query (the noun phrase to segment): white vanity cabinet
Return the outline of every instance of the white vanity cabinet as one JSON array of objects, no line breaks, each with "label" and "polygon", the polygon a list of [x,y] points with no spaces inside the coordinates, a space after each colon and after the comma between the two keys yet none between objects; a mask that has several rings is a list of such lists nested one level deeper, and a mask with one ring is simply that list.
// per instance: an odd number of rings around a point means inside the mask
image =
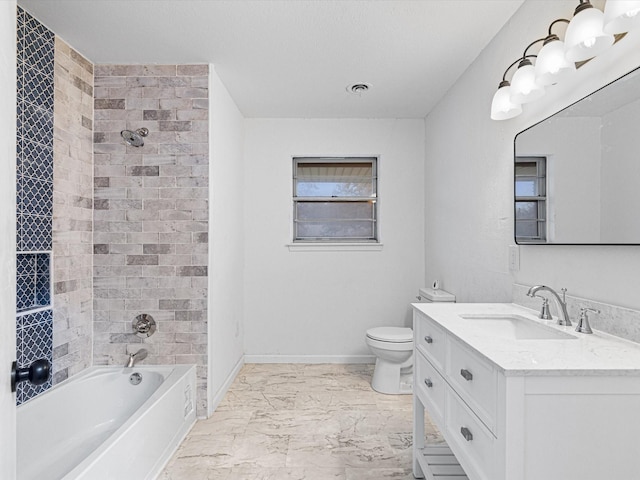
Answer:
[{"label": "white vanity cabinet", "polygon": [[[501,338],[482,339],[482,330],[460,320],[461,313],[494,308],[520,308],[513,305],[496,307],[503,304],[453,304],[446,307],[414,304],[414,475],[418,478],[455,480],[640,480],[640,346],[601,334],[594,336],[577,334],[568,340],[512,340]],[[434,448],[424,444],[424,409],[444,436],[447,445]],[[529,311],[520,310],[518,315],[531,315]],[[578,368],[582,360],[584,368]]]}]

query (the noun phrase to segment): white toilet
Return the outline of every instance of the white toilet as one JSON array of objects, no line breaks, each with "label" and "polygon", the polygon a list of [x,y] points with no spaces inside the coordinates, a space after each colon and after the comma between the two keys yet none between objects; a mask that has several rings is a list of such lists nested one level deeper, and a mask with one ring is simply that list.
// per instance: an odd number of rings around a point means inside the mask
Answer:
[{"label": "white toilet", "polygon": [[[366,342],[370,349],[376,356],[376,362],[371,382],[372,388],[378,392],[388,394],[411,394],[413,381],[413,332],[411,328],[399,327],[377,327],[366,330]],[[442,302],[455,302],[455,296],[442,290],[422,288],[417,298],[421,303]]]},{"label": "white toilet", "polygon": [[366,335],[366,342],[370,349],[376,356],[376,362],[371,384],[372,388],[380,393],[391,394],[412,394],[412,384],[411,380],[413,361],[413,332],[411,328],[393,327],[378,327],[367,330]]}]

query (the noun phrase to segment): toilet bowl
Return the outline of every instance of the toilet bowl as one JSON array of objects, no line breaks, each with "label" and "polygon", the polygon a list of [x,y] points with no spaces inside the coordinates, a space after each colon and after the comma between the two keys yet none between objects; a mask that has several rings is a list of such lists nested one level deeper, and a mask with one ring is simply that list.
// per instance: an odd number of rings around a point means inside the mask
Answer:
[{"label": "toilet bowl", "polygon": [[376,355],[376,362],[371,383],[372,388],[378,392],[388,394],[412,394],[413,341],[413,332],[411,328],[391,327],[378,327],[367,330],[366,335],[366,342],[370,349]]}]

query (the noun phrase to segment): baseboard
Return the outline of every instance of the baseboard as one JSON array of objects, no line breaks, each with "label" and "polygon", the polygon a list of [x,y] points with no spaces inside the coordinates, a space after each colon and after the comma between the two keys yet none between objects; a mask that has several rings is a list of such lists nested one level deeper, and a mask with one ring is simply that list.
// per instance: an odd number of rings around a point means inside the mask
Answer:
[{"label": "baseboard", "polygon": [[242,355],[236,364],[225,380],[221,388],[214,394],[209,403],[208,408],[208,416],[210,416],[221,402],[235,379],[236,378],[245,362],[245,357]]},{"label": "baseboard", "polygon": [[370,364],[375,363],[375,355],[244,355],[244,363],[294,363],[317,364],[325,363],[332,364]]}]

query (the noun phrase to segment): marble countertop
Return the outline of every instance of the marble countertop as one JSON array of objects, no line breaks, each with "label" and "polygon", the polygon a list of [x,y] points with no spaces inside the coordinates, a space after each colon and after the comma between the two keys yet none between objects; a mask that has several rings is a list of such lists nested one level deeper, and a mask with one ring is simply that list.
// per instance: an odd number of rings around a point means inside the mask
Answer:
[{"label": "marble countertop", "polygon": [[[493,363],[508,376],[523,375],[579,375],[583,376],[598,375],[640,375],[640,344],[629,341],[595,330],[593,334],[584,334],[576,332],[577,319],[572,319],[573,326],[558,326],[555,319],[546,321],[538,319],[537,312],[515,304],[501,303],[416,303],[411,305],[442,326],[453,336]],[[492,315],[517,315],[575,337],[571,339],[516,339],[488,333],[481,323],[461,316]]]}]

